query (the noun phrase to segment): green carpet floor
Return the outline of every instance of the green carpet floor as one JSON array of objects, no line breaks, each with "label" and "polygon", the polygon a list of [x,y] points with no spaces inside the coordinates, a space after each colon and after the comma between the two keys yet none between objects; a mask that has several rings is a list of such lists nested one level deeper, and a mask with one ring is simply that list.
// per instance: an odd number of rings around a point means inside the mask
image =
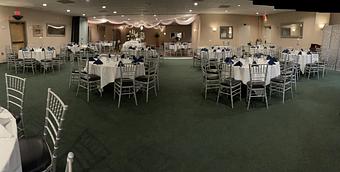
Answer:
[{"label": "green carpet floor", "polygon": [[[117,110],[117,102],[113,100],[112,88],[107,87],[102,97],[95,93],[91,94],[90,103],[86,103],[86,95],[84,90],[76,97],[76,86],[68,88],[69,65],[64,66],[61,72],[50,73],[45,75],[18,74],[27,78],[27,86],[25,106],[25,122],[28,135],[42,134],[42,128],[46,103],[47,88],[52,88],[64,101],[69,107],[66,118],[61,147],[61,155],[58,162],[58,171],[64,171],[65,155],[69,151],[75,151],[75,171],[87,171],[148,172],[303,172],[335,172],[340,170],[340,74],[336,72],[329,72],[325,78],[318,80],[314,79],[310,80],[303,78],[298,82],[298,87],[293,101],[288,95],[286,103],[282,105],[280,96],[274,96],[270,101],[269,111],[262,102],[256,102],[250,111],[246,111],[246,104],[244,100],[235,102],[235,106],[232,110],[226,98],[221,104],[215,104],[216,94],[211,93],[205,101],[201,93],[201,72],[191,66],[191,60],[166,60],[162,62],[160,75],[161,85],[158,97],[151,93],[149,104],[145,104],[145,97],[142,93],[138,95],[138,106],[134,106],[134,100],[126,97],[122,101],[121,108]],[[5,89],[4,74],[7,70],[6,65],[0,65],[0,105],[5,106]]]}]

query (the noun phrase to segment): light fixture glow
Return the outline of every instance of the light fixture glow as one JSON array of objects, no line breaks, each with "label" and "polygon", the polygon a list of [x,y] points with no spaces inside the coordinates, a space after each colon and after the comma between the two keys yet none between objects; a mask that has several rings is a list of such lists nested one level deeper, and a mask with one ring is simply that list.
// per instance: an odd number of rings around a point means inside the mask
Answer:
[{"label": "light fixture glow", "polygon": [[158,15],[155,14],[152,16],[156,17]]},{"label": "light fixture glow", "polygon": [[191,13],[192,11],[190,8],[189,12]]},{"label": "light fixture glow", "polygon": [[198,2],[195,2],[194,5],[197,6],[198,6]]},{"label": "light fixture glow", "polygon": [[45,3],[43,3],[42,6],[46,7],[48,5]]},{"label": "light fixture glow", "polygon": [[67,9],[66,12],[68,12],[68,13],[72,10]]},{"label": "light fixture glow", "polygon": [[96,19],[96,16],[93,16],[93,19]]},{"label": "light fixture glow", "polygon": [[107,8],[105,7],[107,6],[102,6],[103,9]]},{"label": "light fixture glow", "polygon": [[236,6],[240,7],[242,5],[239,4]]},{"label": "light fixture glow", "polygon": [[123,15],[121,15],[121,17],[126,17]]},{"label": "light fixture glow", "polygon": [[84,14],[83,12],[82,16],[86,16],[85,12]]},{"label": "light fixture glow", "polygon": [[118,13],[116,12],[118,11],[113,11],[114,14]]},{"label": "light fixture glow", "polygon": [[259,12],[256,12],[256,15],[259,15]]}]

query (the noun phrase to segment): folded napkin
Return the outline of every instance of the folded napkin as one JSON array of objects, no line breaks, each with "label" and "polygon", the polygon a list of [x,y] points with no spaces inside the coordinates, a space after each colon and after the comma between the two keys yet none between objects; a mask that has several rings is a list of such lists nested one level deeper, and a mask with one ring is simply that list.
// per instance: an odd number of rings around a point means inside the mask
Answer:
[{"label": "folded napkin", "polygon": [[123,60],[125,58],[125,54],[122,54],[121,57]]},{"label": "folded napkin", "polygon": [[30,51],[34,51],[33,47]]},{"label": "folded napkin", "polygon": [[119,67],[124,67],[125,66],[122,61],[119,61],[118,66]]},{"label": "folded napkin", "polygon": [[237,64],[236,62],[234,66],[238,66],[242,67],[243,65],[241,61],[238,61]]},{"label": "folded napkin", "polygon": [[211,49],[214,49],[214,46],[212,46]]},{"label": "folded napkin", "polygon": [[104,63],[99,59],[98,59],[92,64],[95,64],[100,65]]},{"label": "folded napkin", "polygon": [[302,48],[301,51],[304,51]]},{"label": "folded napkin", "polygon": [[230,49],[228,48],[226,48],[226,51],[230,51]]},{"label": "folded napkin", "polygon": [[207,52],[210,51],[206,48],[202,48],[201,51],[205,51]]},{"label": "folded napkin", "polygon": [[298,54],[298,55],[302,55],[302,51],[301,50]]},{"label": "folded napkin", "polygon": [[96,61],[93,57],[89,57],[89,61]]},{"label": "folded napkin", "polygon": [[219,50],[220,48],[221,47],[216,48]]},{"label": "folded napkin", "polygon": [[213,52],[216,52],[216,49],[214,49]]},{"label": "folded napkin", "polygon": [[252,65],[253,64],[257,64],[256,61],[253,61]]},{"label": "folded napkin", "polygon": [[148,50],[150,51],[151,49],[149,46]]},{"label": "folded napkin", "polygon": [[141,51],[144,51],[144,48],[141,48]]},{"label": "folded napkin", "polygon": [[233,64],[234,63],[231,58],[226,58],[225,61],[226,64]]},{"label": "folded napkin", "polygon": [[311,52],[309,51],[306,53],[309,55],[311,55]]},{"label": "folded napkin", "polygon": [[283,53],[287,53],[291,52],[287,49],[286,49],[281,52]]},{"label": "folded napkin", "polygon": [[144,57],[142,56],[141,56],[138,58],[134,56],[133,55],[133,59],[132,63],[137,64],[138,63],[139,65],[139,63],[144,61]]},{"label": "folded napkin", "polygon": [[225,52],[225,49],[222,49],[222,52]]},{"label": "folded napkin", "polygon": [[269,65],[275,65],[275,59],[273,58],[271,58],[268,62]]},{"label": "folded napkin", "polygon": [[111,54],[110,55],[109,53],[108,58],[111,58]]},{"label": "folded napkin", "polygon": [[251,45],[250,41],[249,43],[247,43],[248,46],[252,46]]},{"label": "folded napkin", "polygon": [[267,47],[264,47],[264,49],[267,49]]},{"label": "folded napkin", "polygon": [[41,51],[45,51],[44,47],[43,49],[42,47]]}]

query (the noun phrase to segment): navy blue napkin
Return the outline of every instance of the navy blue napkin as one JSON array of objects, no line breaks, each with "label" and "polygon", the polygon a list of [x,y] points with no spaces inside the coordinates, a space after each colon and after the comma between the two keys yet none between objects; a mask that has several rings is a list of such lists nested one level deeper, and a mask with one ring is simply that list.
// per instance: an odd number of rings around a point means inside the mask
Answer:
[{"label": "navy blue napkin", "polygon": [[269,54],[266,59],[266,60],[270,60],[272,58]]},{"label": "navy blue napkin", "polygon": [[111,58],[111,54],[109,54],[108,57]]},{"label": "navy blue napkin", "polygon": [[144,48],[140,49],[143,51],[144,51]]},{"label": "navy blue napkin", "polygon": [[243,65],[241,61],[239,61],[233,66],[238,66],[242,67]]},{"label": "navy blue napkin", "polygon": [[268,46],[271,48],[275,48],[275,46]]},{"label": "navy blue napkin", "polygon": [[233,64],[234,63],[231,58],[226,58],[225,61],[226,64]]},{"label": "navy blue napkin", "polygon": [[214,46],[212,46],[211,49],[214,49]]},{"label": "navy blue napkin", "polygon": [[222,52],[225,52],[225,49],[222,49]]},{"label": "navy blue napkin", "polygon": [[298,55],[302,55],[302,54],[301,50],[298,54]]},{"label": "navy blue napkin", "polygon": [[121,57],[122,59],[125,58],[125,54],[122,54]]},{"label": "navy blue napkin", "polygon": [[220,48],[221,47],[216,48],[219,50]]},{"label": "navy blue napkin", "polygon": [[264,47],[264,49],[267,49],[267,47]]},{"label": "navy blue napkin", "polygon": [[228,48],[226,48],[226,51],[230,51],[230,49]]},{"label": "navy blue napkin", "polygon": [[311,52],[309,51],[306,53],[309,55],[311,55]]},{"label": "navy blue napkin", "polygon": [[124,67],[124,65],[122,61],[119,61],[118,66],[119,67]]},{"label": "navy blue napkin", "polygon": [[99,59],[98,59],[92,64],[95,64],[100,65],[104,63]]},{"label": "navy blue napkin", "polygon": [[205,51],[208,52],[208,49],[206,48],[202,48],[201,51]]},{"label": "navy blue napkin", "polygon": [[256,61],[253,61],[252,65],[253,64],[257,64]]},{"label": "navy blue napkin", "polygon": [[32,51],[34,51],[33,47],[30,51],[34,52]]},{"label": "navy blue napkin", "polygon": [[42,47],[42,51],[45,51],[44,47],[43,49]]},{"label": "navy blue napkin", "polygon": [[216,49],[214,49],[213,52],[216,52]]},{"label": "navy blue napkin", "polygon": [[269,65],[275,65],[275,59],[273,58],[271,58],[268,62]]},{"label": "navy blue napkin", "polygon": [[287,53],[291,52],[287,49],[286,49],[281,52],[283,53]]},{"label": "navy blue napkin", "polygon": [[133,62],[131,63],[139,63],[144,61],[144,57],[142,56],[141,56],[138,58],[134,56],[133,57]]}]

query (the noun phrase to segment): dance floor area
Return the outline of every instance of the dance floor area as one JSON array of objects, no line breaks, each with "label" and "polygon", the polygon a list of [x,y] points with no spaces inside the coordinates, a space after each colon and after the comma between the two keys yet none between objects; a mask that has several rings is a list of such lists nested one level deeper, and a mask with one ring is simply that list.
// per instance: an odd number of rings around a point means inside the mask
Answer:
[{"label": "dance floor area", "polygon": [[[234,109],[230,109],[230,101],[224,97],[220,103],[216,105],[216,93],[210,92],[206,101],[202,92],[202,72],[197,68],[193,68],[191,60],[166,59],[161,61],[160,72],[160,89],[157,97],[151,92],[149,103],[145,103],[145,95],[141,94],[137,95],[139,105],[135,106],[133,98],[123,97],[120,109],[117,108],[117,100],[113,100],[113,89],[110,85],[105,87],[102,97],[98,94],[92,92],[90,102],[86,103],[86,92],[80,89],[80,93],[76,98],[76,84],[69,88],[68,84],[70,64],[65,65],[60,72],[56,72],[45,74],[18,74],[18,76],[27,78],[24,111],[26,136],[41,135],[44,123],[47,88],[52,88],[63,100],[69,107],[65,117],[62,143],[60,144],[61,156],[58,160],[58,171],[63,171],[65,167],[66,156],[69,151],[75,152],[74,171],[94,171],[103,172],[107,171],[130,172],[268,172],[291,172],[306,171],[311,172],[330,171],[340,171],[340,139],[339,135],[340,131],[340,80],[338,72],[329,71],[325,78],[309,80],[302,76],[298,83],[298,87],[295,92],[293,101],[289,95],[283,105],[281,96],[273,96],[269,101],[269,110],[265,109],[265,104],[258,100],[247,112],[245,100],[239,101],[235,98]],[[5,107],[6,101],[5,83],[1,82],[0,87],[0,104]],[[1,81],[5,81],[4,74],[7,70],[6,64],[0,64]]]}]

